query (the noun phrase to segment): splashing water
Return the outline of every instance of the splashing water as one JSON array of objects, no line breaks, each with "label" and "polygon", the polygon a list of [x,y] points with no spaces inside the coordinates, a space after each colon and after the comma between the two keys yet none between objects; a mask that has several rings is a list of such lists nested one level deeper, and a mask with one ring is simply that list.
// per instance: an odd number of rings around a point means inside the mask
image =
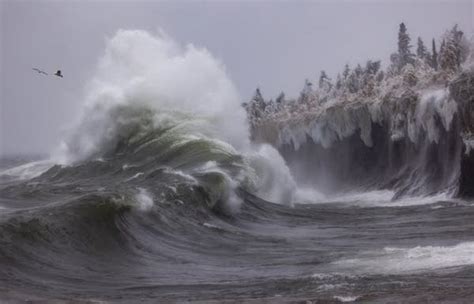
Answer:
[{"label": "splashing water", "polygon": [[[241,107],[236,89],[227,75],[224,67],[205,49],[189,44],[184,49],[165,34],[154,36],[144,31],[131,31],[119,30],[115,36],[108,41],[105,53],[100,61],[94,78],[88,86],[88,91],[83,110],[78,122],[63,142],[54,157],[62,164],[71,164],[116,153],[115,148],[123,143],[126,137],[126,145],[140,141],[147,136],[152,138],[142,145],[133,148],[133,153],[137,153],[154,143],[166,141],[173,147],[182,146],[194,141],[205,141],[215,148],[211,150],[244,157],[246,165],[242,165],[244,172],[231,175],[231,179],[246,180],[254,184],[250,185],[258,194],[275,202],[290,202],[294,185],[291,175],[283,160],[276,150],[268,146],[255,149],[250,145],[248,126],[243,108]],[[257,171],[250,167],[257,166]]]}]

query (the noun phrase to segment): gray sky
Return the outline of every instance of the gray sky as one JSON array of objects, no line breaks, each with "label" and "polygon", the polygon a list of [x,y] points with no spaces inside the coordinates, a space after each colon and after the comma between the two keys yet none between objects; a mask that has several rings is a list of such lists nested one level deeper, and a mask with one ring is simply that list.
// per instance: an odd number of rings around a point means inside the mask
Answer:
[{"label": "gray sky", "polygon": [[[206,48],[225,65],[243,100],[249,99],[256,87],[260,87],[265,97],[274,97],[282,90],[291,96],[296,96],[302,87],[305,78],[316,79],[323,68],[333,77],[341,71],[345,63],[354,64],[371,59],[387,60],[396,47],[398,24],[404,20],[414,45],[419,35],[428,44],[432,37],[438,38],[448,28],[457,23],[467,33],[473,34],[474,0],[426,1],[305,1],[287,2],[253,1],[194,1],[190,2],[124,1],[0,1],[0,154],[48,152],[57,144],[67,126],[78,114],[85,85],[103,51],[106,37],[110,37],[119,29],[142,29],[157,33],[159,27],[181,44],[192,43]],[[51,72],[61,68],[66,78],[42,77],[32,71],[33,66]]]}]

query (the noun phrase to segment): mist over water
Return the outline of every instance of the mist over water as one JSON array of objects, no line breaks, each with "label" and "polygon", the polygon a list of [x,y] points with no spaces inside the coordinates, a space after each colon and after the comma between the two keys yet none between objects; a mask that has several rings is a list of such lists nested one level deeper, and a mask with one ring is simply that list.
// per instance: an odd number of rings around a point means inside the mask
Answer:
[{"label": "mist over water", "polygon": [[[228,77],[222,64],[215,60],[207,50],[188,45],[184,49],[163,33],[155,37],[144,31],[120,31],[108,41],[105,53],[99,62],[96,74],[89,85],[81,119],[71,137],[65,141],[66,151],[74,155],[70,157],[86,157],[110,143],[101,143],[114,137],[113,131],[118,117],[110,117],[116,107],[144,107],[156,112],[153,118],[156,126],[168,124],[175,114],[186,115],[181,118],[199,124],[195,133],[218,138],[242,149],[249,146],[247,126],[244,110],[240,105],[236,89]],[[193,126],[186,131],[192,132]]]}]

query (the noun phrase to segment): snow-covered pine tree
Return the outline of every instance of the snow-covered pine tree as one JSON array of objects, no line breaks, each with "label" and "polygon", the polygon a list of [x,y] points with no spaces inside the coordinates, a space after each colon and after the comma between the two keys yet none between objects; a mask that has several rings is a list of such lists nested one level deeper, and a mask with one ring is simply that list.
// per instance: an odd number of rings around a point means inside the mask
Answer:
[{"label": "snow-covered pine tree", "polygon": [[456,24],[451,31],[453,39],[453,42],[456,48],[457,62],[458,69],[461,65],[468,58],[469,54],[469,49],[470,47],[469,42],[462,31],[458,29],[458,25]]},{"label": "snow-covered pine tree", "polygon": [[310,97],[313,91],[312,87],[312,83],[307,79],[305,79],[305,83],[300,95],[299,100],[298,98],[299,103],[308,103],[310,99]]},{"label": "snow-covered pine tree", "polygon": [[347,63],[344,68],[343,75],[344,80],[347,80],[348,75],[349,77],[350,70],[349,66]]},{"label": "snow-covered pine tree", "polygon": [[436,45],[434,37],[432,40],[432,49],[431,61],[431,66],[436,72],[438,69],[438,53],[436,49]]},{"label": "snow-covered pine tree", "polygon": [[328,77],[325,71],[323,69],[320,73],[319,82],[319,88],[322,89],[326,80],[328,79]]},{"label": "snow-covered pine tree", "polygon": [[347,85],[347,87],[350,93],[354,93],[353,94],[359,91],[359,78],[357,75],[355,70],[352,72],[351,72],[348,78]]},{"label": "snow-covered pine tree", "polygon": [[440,51],[439,60],[440,66],[444,72],[454,72],[458,70],[463,60],[462,56],[461,43],[463,32],[458,30],[457,25],[455,25],[451,30],[445,33],[442,45]]},{"label": "snow-covered pine tree", "polygon": [[417,57],[424,59],[425,58],[427,54],[427,50],[425,46],[421,37],[418,37],[417,44]]},{"label": "snow-covered pine tree", "polygon": [[262,95],[259,88],[257,88],[253,97],[249,103],[249,106],[251,119],[262,118],[265,111],[265,109],[266,105]]},{"label": "snow-covered pine tree", "polygon": [[402,69],[401,76],[402,74],[404,84],[409,85],[407,86],[412,87],[416,85],[418,81],[418,78],[416,74],[416,71],[413,65],[407,65]]},{"label": "snow-covered pine tree", "polygon": [[375,78],[375,80],[379,83],[380,83],[384,80],[385,74],[383,70],[380,70],[377,74]]},{"label": "snow-covered pine tree", "polygon": [[265,101],[263,97],[259,88],[257,88],[255,92],[254,96],[252,100],[260,107],[258,108],[264,109],[265,107]]},{"label": "snow-covered pine tree", "polygon": [[276,99],[276,103],[280,105],[284,104],[285,102],[285,93],[282,91],[278,96]]},{"label": "snow-covered pine tree", "polygon": [[406,64],[413,64],[414,62],[414,56],[411,52],[410,49],[411,47],[410,42],[410,38],[407,32],[407,29],[404,23],[402,22],[399,27],[398,42],[399,65],[398,67],[400,71]]},{"label": "snow-covered pine tree", "polygon": [[398,52],[394,53],[393,52],[390,56],[390,60],[391,64],[388,69],[388,75],[393,76],[397,75],[399,73],[400,59]]},{"label": "snow-covered pine tree", "polygon": [[381,61],[380,60],[376,61],[368,60],[366,64],[366,73],[372,75],[376,75],[379,70],[381,65]]},{"label": "snow-covered pine tree", "polygon": [[363,90],[363,94],[366,96],[371,96],[374,90],[375,84],[375,76],[378,72],[380,68],[381,64],[381,62],[380,61],[376,61],[368,60],[366,63],[365,69],[364,69],[361,77],[359,77],[359,85]]},{"label": "snow-covered pine tree", "polygon": [[443,58],[445,55],[446,42],[445,39],[443,39],[440,46],[438,58],[438,63],[440,68],[443,69],[443,66],[442,61],[443,63],[445,59]]},{"label": "snow-covered pine tree", "polygon": [[469,54],[469,43],[462,31],[458,29],[458,25],[456,25],[444,35],[444,42],[443,53],[440,49],[440,58],[439,62],[441,67],[446,71],[456,71],[460,69],[462,63],[468,58]]},{"label": "snow-covered pine tree", "polygon": [[265,114],[268,117],[273,114],[277,112],[278,110],[277,104],[272,100],[274,99],[270,99],[267,103],[266,101]]},{"label": "snow-covered pine tree", "polygon": [[336,89],[339,90],[342,88],[342,78],[340,74],[337,75],[336,85]]},{"label": "snow-covered pine tree", "polygon": [[324,70],[322,70],[319,79],[319,89],[322,91],[327,93],[331,91],[332,87],[331,79],[329,78]]},{"label": "snow-covered pine tree", "polygon": [[363,70],[360,64],[358,64],[355,69],[354,71],[356,76],[358,77],[362,76],[363,72]]}]

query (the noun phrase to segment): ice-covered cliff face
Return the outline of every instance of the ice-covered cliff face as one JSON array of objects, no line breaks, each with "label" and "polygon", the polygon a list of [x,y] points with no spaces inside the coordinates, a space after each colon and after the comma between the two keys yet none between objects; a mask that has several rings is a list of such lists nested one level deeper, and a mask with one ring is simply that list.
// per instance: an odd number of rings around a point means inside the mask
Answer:
[{"label": "ice-covered cliff face", "polygon": [[460,110],[459,115],[462,132],[461,134],[463,139],[463,152],[461,162],[461,169],[459,182],[458,193],[461,196],[474,197],[474,51],[471,55],[472,64],[470,66],[469,70],[463,73],[450,83],[450,90],[452,97],[459,105]]},{"label": "ice-covered cliff face", "polygon": [[409,90],[398,96],[388,96],[383,100],[372,101],[366,102],[362,101],[350,104],[334,105],[329,105],[323,108],[322,111],[312,117],[299,120],[295,119],[288,124],[280,124],[277,131],[278,135],[277,145],[292,144],[296,151],[301,145],[305,144],[308,139],[328,149],[335,141],[339,141],[358,133],[365,145],[369,147],[373,146],[372,133],[372,123],[387,124],[387,131],[392,141],[398,141],[407,138],[415,145],[427,136],[428,142],[439,143],[441,128],[449,132],[454,115],[457,111],[457,104],[449,95],[448,89],[441,89],[428,89],[419,93]]},{"label": "ice-covered cliff face", "polygon": [[450,86],[442,85],[399,87],[392,88],[385,93],[362,99],[339,102],[327,102],[319,106],[285,116],[281,115],[275,119],[260,120],[253,128],[254,140],[268,142],[277,146],[300,182],[308,184],[322,191],[331,192],[357,188],[388,188],[396,191],[398,195],[426,195],[449,191],[452,195],[462,193],[462,181],[466,174],[461,166],[466,162],[466,135],[473,126],[472,105],[474,98],[473,86],[474,72],[470,71],[453,80]]}]

